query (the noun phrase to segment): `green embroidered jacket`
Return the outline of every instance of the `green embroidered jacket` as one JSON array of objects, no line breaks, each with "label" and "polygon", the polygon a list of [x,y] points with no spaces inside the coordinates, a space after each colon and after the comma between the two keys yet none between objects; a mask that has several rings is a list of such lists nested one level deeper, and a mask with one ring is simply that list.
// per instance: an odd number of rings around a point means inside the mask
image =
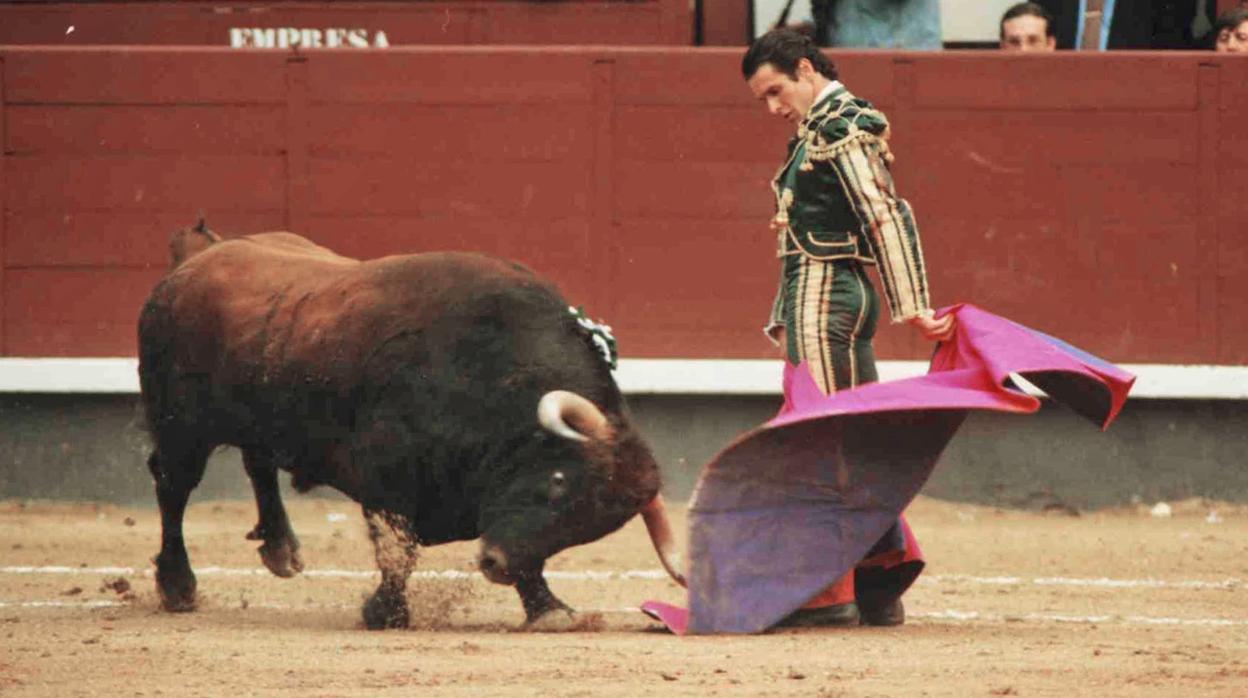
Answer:
[{"label": "green embroidered jacket", "polygon": [[[896,196],[888,165],[892,158],[886,142],[888,123],[884,115],[867,101],[856,98],[840,85],[813,106],[789,144],[788,158],[771,183],[776,199],[775,227],[778,231],[778,257],[800,254],[815,260],[853,259],[878,266],[893,323],[898,323],[925,313],[930,304],[919,234],[908,202]],[[767,333],[783,324],[783,292],[776,294]]]}]

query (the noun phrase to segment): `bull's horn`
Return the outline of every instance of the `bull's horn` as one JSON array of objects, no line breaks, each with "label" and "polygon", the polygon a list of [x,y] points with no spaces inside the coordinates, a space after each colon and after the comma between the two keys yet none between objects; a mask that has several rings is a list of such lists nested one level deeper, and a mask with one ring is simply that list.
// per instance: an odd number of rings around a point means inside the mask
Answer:
[{"label": "bull's horn", "polygon": [[679,553],[675,551],[672,529],[666,514],[665,506],[661,495],[656,495],[651,501],[642,507],[641,513],[654,546],[664,568],[673,579],[683,587],[687,586],[684,574],[681,570],[681,561]]},{"label": "bull's horn", "polygon": [[537,409],[538,420],[542,427],[551,432],[564,438],[577,441],[586,441],[591,437],[602,439],[608,437],[610,432],[607,418],[591,401],[575,393],[561,390],[547,392],[540,400]]}]

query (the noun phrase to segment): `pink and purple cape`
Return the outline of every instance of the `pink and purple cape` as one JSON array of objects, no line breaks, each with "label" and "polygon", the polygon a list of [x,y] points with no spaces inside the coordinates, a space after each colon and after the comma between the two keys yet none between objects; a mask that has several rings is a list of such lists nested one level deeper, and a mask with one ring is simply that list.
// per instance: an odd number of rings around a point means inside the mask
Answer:
[{"label": "pink and purple cape", "polygon": [[872,550],[927,481],[939,457],[971,409],[1030,414],[1039,408],[1040,400],[1019,387],[1016,375],[1105,429],[1120,411],[1135,378],[1130,373],[1057,339],[967,304],[941,309],[957,316],[956,337],[939,345],[924,376],[866,385],[824,397],[803,367],[786,367],[785,406],[775,418],[739,437],[704,467],[689,504],[688,611],[663,603],[647,602],[642,610],[666,622],[673,631],[693,633],[755,633],[765,631],[851,569]]}]

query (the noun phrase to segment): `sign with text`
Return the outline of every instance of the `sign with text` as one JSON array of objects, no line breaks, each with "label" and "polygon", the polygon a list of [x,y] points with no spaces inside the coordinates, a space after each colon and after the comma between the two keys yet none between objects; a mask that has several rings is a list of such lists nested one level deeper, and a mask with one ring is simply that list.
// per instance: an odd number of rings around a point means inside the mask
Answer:
[{"label": "sign with text", "polygon": [[230,27],[229,32],[229,44],[231,48],[260,48],[264,49],[313,48],[388,48],[390,43],[384,30],[373,30],[361,28],[328,28],[324,29],[287,27],[275,28],[262,28]]}]

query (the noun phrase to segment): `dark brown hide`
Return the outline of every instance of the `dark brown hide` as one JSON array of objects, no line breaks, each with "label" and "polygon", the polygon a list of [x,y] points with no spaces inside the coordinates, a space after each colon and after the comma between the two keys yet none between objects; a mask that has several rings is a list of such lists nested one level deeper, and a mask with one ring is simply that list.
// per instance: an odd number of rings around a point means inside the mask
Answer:
[{"label": "dark brown hide", "polygon": [[[516,583],[530,619],[562,606],[540,579],[544,560],[562,548],[594,540],[620,527],[659,491],[658,469],[648,447],[629,423],[626,407],[605,363],[553,285],[520,265],[476,254],[441,252],[360,261],[342,256],[290,233],[270,233],[217,242],[211,233],[188,231],[175,238],[175,267],[155,288],[140,317],[140,378],[155,449],[149,464],[156,480],[165,533],[156,576],[166,607],[181,611],[193,606],[194,580],[182,546],[180,524],[187,495],[199,481],[207,454],[222,443],[240,447],[255,489],[261,519],[249,537],[262,541],[261,560],[282,577],[297,573],[303,564],[276,487],[275,472],[284,468],[300,490],[325,483],[362,502],[383,570],[382,586],[364,610],[370,628],[406,623],[402,591],[414,546],[480,537],[509,569],[494,569],[497,578]],[[612,428],[586,443],[557,437],[539,427],[535,410],[542,395],[554,390],[572,391],[597,405]],[[408,559],[381,550],[385,538]]]}]

